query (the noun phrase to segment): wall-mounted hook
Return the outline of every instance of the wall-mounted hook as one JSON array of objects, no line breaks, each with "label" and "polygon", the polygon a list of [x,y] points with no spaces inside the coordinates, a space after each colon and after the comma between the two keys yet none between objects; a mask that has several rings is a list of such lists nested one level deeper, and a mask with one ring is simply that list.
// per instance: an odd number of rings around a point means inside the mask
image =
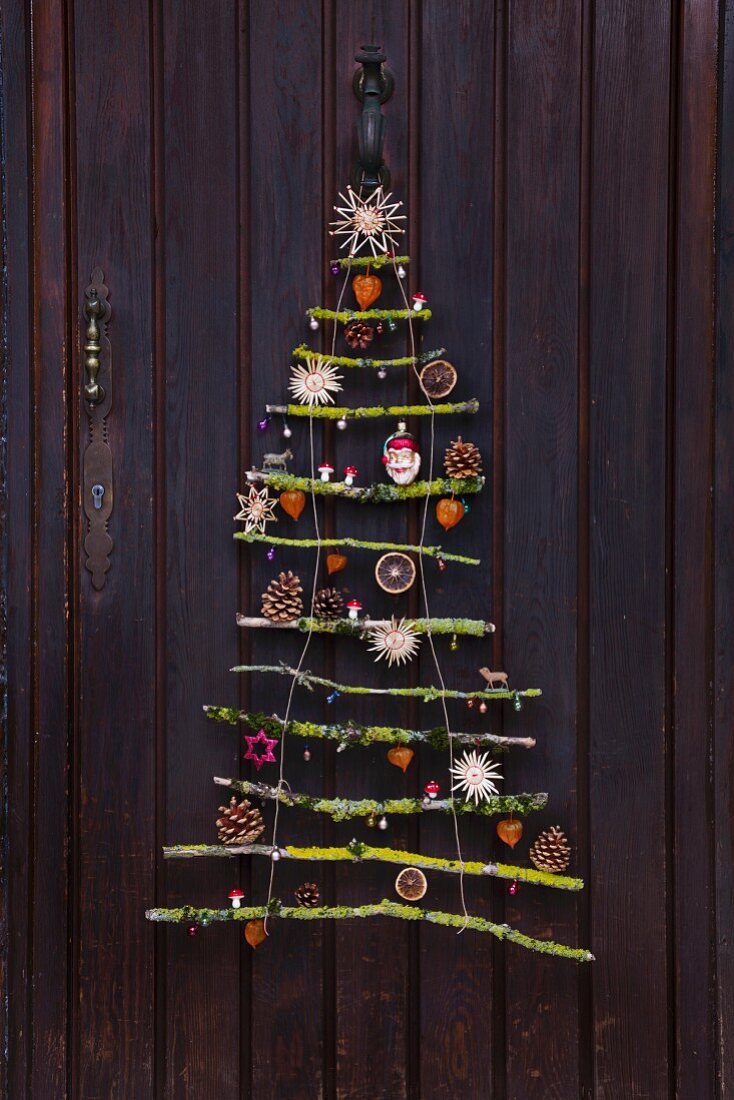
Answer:
[{"label": "wall-mounted hook", "polygon": [[380,110],[381,104],[391,97],[394,89],[394,77],[384,66],[386,58],[380,46],[366,45],[355,55],[355,59],[363,68],[355,72],[353,82],[354,93],[364,106],[358,125],[358,138],[359,158],[353,174],[353,186],[364,194],[369,194],[381,185],[388,189],[390,182],[390,173],[383,161],[383,149],[386,121]]}]

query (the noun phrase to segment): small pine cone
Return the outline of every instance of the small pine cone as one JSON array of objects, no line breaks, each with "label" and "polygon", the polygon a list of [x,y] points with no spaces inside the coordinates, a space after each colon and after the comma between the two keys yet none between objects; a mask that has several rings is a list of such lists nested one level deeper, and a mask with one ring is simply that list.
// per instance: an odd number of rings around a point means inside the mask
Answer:
[{"label": "small pine cone", "polygon": [[464,443],[460,435],[457,440],[452,442],[445,452],[445,469],[448,477],[462,479],[477,476],[482,472],[482,456],[476,445],[470,442]]},{"label": "small pine cone", "polygon": [[529,851],[529,857],[534,866],[539,870],[551,873],[558,873],[566,870],[570,863],[571,849],[567,838],[559,826],[552,826],[537,837]]},{"label": "small pine cone", "polygon": [[300,907],[309,908],[313,908],[318,906],[320,898],[320,893],[318,885],[313,883],[305,882],[296,889],[294,893],[296,901]]},{"label": "small pine cone", "polygon": [[318,619],[327,620],[335,620],[341,617],[343,613],[343,599],[341,593],[337,589],[330,587],[326,587],[319,590],[316,594],[314,601],[314,617]]},{"label": "small pine cone", "polygon": [[274,622],[285,622],[294,620],[300,617],[303,611],[303,602],[300,596],[302,589],[299,578],[290,569],[287,573],[281,572],[278,578],[271,581],[266,591],[262,596],[262,604],[261,611],[264,616]]},{"label": "small pine cone", "polygon": [[374,330],[370,325],[362,321],[352,321],[344,328],[344,335],[346,340],[350,347],[363,350],[367,348],[372,341],[374,336]]},{"label": "small pine cone", "polygon": [[219,811],[222,816],[216,820],[216,824],[220,842],[226,845],[242,845],[255,842],[265,830],[265,824],[259,809],[251,806],[250,802],[245,799],[238,803],[237,798],[232,796],[228,807],[220,806]]}]

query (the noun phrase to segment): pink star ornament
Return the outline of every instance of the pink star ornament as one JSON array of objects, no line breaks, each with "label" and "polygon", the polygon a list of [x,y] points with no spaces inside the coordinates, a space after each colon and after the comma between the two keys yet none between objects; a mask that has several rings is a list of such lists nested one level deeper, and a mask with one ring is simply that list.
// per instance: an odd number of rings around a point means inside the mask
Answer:
[{"label": "pink star ornament", "polygon": [[[242,759],[253,761],[258,771],[264,762],[276,762],[273,750],[277,743],[277,739],[272,739],[267,737],[264,730],[261,728],[256,736],[246,734],[245,739],[247,743],[247,750]],[[265,751],[261,753],[256,753],[256,748],[259,744],[265,746]]]}]

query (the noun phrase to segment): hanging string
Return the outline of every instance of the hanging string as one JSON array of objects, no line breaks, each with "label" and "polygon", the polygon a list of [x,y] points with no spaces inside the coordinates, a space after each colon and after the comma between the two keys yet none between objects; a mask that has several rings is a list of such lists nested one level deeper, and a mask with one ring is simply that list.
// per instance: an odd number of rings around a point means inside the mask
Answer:
[{"label": "hanging string", "polygon": [[[315,604],[322,549],[322,542],[316,495],[312,492],[311,497],[316,543],[316,549],[310,603],[310,626],[290,682],[281,735],[279,776],[275,791],[279,792],[285,787],[289,787],[285,777],[285,760],[286,738],[295,688],[298,682],[314,632],[313,628]],[[310,474],[312,481],[316,480],[316,469],[314,443],[314,418],[311,408],[308,416],[309,436]],[[278,850],[277,837],[281,803],[280,799],[276,798],[273,822],[272,843],[272,853]],[[271,858],[271,863],[267,899],[268,909],[272,900],[277,860]],[[349,279],[352,256],[351,253],[336,309],[340,309]],[[331,354],[335,353],[337,333],[336,322],[333,326]],[[267,934],[268,914],[264,919],[264,929]]]},{"label": "hanging string", "polygon": [[[421,552],[418,556],[420,581],[427,625],[426,632],[441,693],[440,698],[448,739],[449,763],[449,774],[453,777],[454,757],[454,747],[445,694],[447,689],[436,650],[430,625],[431,618],[425,574],[424,559],[425,555]],[[465,897],[464,884],[464,863],[461,844],[458,820],[454,799],[450,798],[450,802],[457,857],[460,869],[459,876],[459,890],[464,922],[458,934],[466,929],[469,918]],[[430,416],[429,481],[433,481],[435,442],[435,413],[434,404],[430,396],[423,390],[431,410]],[[422,551],[425,541],[428,511],[430,497],[426,495],[422,512],[419,546]],[[416,353],[415,336],[411,311],[408,321],[408,330],[411,356],[415,361]],[[392,264],[400,291],[406,308],[411,309],[402,281],[398,275],[396,263],[394,259]],[[420,386],[420,374],[414,362],[411,366]]]}]

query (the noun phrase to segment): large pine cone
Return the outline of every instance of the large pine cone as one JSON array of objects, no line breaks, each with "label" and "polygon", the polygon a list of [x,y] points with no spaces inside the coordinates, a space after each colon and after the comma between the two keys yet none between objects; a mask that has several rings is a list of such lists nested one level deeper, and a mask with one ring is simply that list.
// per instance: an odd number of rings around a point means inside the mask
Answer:
[{"label": "large pine cone", "polygon": [[316,594],[314,601],[314,617],[323,620],[335,620],[341,617],[343,613],[343,599],[341,593],[337,589],[330,587],[326,587],[319,590]]},{"label": "large pine cone", "polygon": [[355,320],[346,325],[344,332],[344,336],[350,347],[363,350],[367,348],[372,341],[374,336],[374,330],[370,325],[362,321]]},{"label": "large pine cone", "polygon": [[252,843],[258,839],[265,830],[265,824],[259,809],[251,806],[250,802],[245,799],[238,803],[236,797],[232,796],[228,807],[220,806],[219,811],[222,816],[216,820],[216,824],[220,842],[226,845],[242,845]]},{"label": "large pine cone", "polygon": [[457,440],[452,442],[445,452],[445,468],[447,476],[451,478],[467,478],[477,476],[482,472],[482,456],[476,445],[470,442],[463,442],[461,435]]},{"label": "large pine cone", "polygon": [[294,620],[300,617],[303,611],[303,602],[300,596],[302,589],[299,578],[290,569],[287,573],[281,572],[278,578],[271,581],[262,597],[261,613],[267,618],[275,622],[285,622]]},{"label": "large pine cone", "polygon": [[567,838],[559,826],[552,826],[537,837],[529,851],[529,857],[534,866],[539,870],[551,873],[558,873],[566,870],[570,863],[571,849]]},{"label": "large pine cone", "polygon": [[295,890],[295,899],[300,907],[309,908],[313,908],[318,906],[320,898],[320,892],[317,884],[305,882]]}]

